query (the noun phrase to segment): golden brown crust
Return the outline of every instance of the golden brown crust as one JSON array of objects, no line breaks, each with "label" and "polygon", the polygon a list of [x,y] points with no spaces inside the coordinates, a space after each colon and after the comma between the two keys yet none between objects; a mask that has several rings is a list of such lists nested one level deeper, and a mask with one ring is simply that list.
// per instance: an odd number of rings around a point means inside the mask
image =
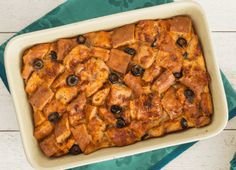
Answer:
[{"label": "golden brown crust", "polygon": [[138,96],[144,93],[143,87],[142,86],[142,82],[140,77],[137,77],[135,76],[130,73],[129,73],[125,75],[124,80],[125,84],[132,90],[134,94]]},{"label": "golden brown crust", "polygon": [[148,42],[152,43],[155,39],[158,33],[158,23],[157,21],[149,20],[142,20],[144,21],[139,21],[136,27],[135,36],[136,34],[136,39],[141,41]]},{"label": "golden brown crust", "polygon": [[116,48],[122,46],[131,44],[135,42],[135,35],[134,37],[135,31],[135,25],[133,24],[129,24],[131,25],[127,25],[114,29],[114,31],[111,38],[112,46],[114,48]]},{"label": "golden brown crust", "polygon": [[33,107],[34,108],[36,108],[38,110],[42,110],[47,103],[50,102],[54,94],[50,88],[44,86],[40,86],[40,88],[39,86],[35,93],[30,96],[29,100]]},{"label": "golden brown crust", "polygon": [[134,62],[138,64],[144,68],[145,69],[149,68],[154,62],[156,58],[157,52],[157,50],[147,45],[141,44],[140,44],[138,49],[137,54],[134,59]]},{"label": "golden brown crust", "polygon": [[[139,141],[189,128],[206,126],[210,123],[213,112],[213,105],[209,88],[210,78],[206,68],[204,58],[198,38],[194,31],[191,19],[185,15],[172,18],[160,20],[144,20],[107,31],[92,32],[72,38],[60,39],[55,42],[35,45],[26,51],[23,56],[22,76],[25,82],[25,90],[33,109],[34,127],[34,135],[45,155],[49,157],[56,157],[70,153],[72,146],[77,145],[85,155],[102,148],[128,145]],[[35,66],[35,60],[39,61],[38,65]]]},{"label": "golden brown crust", "polygon": [[110,57],[108,61],[106,63],[110,68],[120,73],[121,73],[125,74],[129,63],[131,59],[131,56],[130,56],[122,51],[116,49],[112,49],[110,53]]},{"label": "golden brown crust", "polygon": [[100,31],[96,32],[93,32],[85,34],[85,36],[88,40],[88,42],[91,46],[105,48],[111,48],[111,36],[112,32]]},{"label": "golden brown crust", "polygon": [[152,90],[158,92],[160,94],[164,92],[175,83],[175,78],[172,72],[168,70],[167,70],[161,74],[153,84],[152,86]]}]

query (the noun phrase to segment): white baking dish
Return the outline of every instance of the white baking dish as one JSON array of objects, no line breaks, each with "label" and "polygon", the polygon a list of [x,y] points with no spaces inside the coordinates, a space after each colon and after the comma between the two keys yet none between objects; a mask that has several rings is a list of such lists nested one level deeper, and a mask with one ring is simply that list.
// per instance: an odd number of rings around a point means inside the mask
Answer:
[{"label": "white baking dish", "polygon": [[[14,103],[20,128],[23,143],[26,155],[32,166],[38,169],[48,168],[49,169],[63,169],[71,167],[79,166],[106,160],[113,159],[126,156],[153,150],[174,145],[195,141],[205,139],[216,135],[222,131],[226,124],[228,119],[228,113],[226,99],[222,82],[219,69],[214,55],[209,30],[205,15],[202,9],[197,3],[189,2],[178,2],[142,9],[132,11],[98,18],[50,29],[39,31],[18,36],[12,39],[8,44],[5,50],[5,61],[6,71],[10,89]],[[109,148],[100,150],[88,155],[68,156],[50,159],[43,155],[43,154],[39,148],[36,140],[33,136],[33,130],[32,111],[27,99],[24,89],[24,84],[21,75],[21,66],[22,54],[25,49],[35,44],[40,43],[53,41],[59,38],[66,37],[71,37],[80,34],[93,31],[108,29],[145,19],[158,19],[172,17],[178,15],[188,15],[192,18],[196,31],[200,37],[205,57],[208,70],[212,80],[211,85],[211,89],[213,97],[214,109],[214,114],[212,123],[204,128],[196,129],[191,129],[184,132],[170,134],[160,138],[156,138],[145,141],[139,142],[130,146]]]}]

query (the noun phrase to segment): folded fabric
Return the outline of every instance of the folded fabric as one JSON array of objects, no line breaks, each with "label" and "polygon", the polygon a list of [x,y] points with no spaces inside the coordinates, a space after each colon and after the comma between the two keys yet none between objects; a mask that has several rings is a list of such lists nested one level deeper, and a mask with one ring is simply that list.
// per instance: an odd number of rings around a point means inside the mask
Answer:
[{"label": "folded fabric", "polygon": [[235,153],[233,158],[230,162],[230,170],[236,170],[236,153]]}]

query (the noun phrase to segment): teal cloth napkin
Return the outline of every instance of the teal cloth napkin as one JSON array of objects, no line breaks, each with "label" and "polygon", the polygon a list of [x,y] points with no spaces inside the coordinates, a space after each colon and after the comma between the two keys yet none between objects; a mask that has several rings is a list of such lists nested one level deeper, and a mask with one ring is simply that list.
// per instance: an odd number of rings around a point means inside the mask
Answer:
[{"label": "teal cloth napkin", "polygon": [[233,158],[230,162],[230,170],[236,170],[236,153],[235,153]]},{"label": "teal cloth napkin", "polygon": [[[94,0],[90,1],[86,0],[69,0],[64,3],[53,10],[27,27],[16,34],[17,35],[38,30],[59,26],[88,19],[130,10],[168,3],[172,2],[172,0]],[[194,142],[185,144],[169,147],[132,156],[111,160],[84,166],[72,169],[78,170],[76,169],[90,170],[95,169],[110,170],[110,169],[114,170],[118,169],[129,170],[136,169],[134,170],[153,169],[160,169],[173,159],[190,147],[196,142]],[[225,91],[227,98],[228,105],[229,111],[229,118],[235,117],[236,113],[236,94],[232,87],[222,72],[222,79],[224,83]],[[7,41],[0,46],[0,75],[3,81],[8,89],[8,85],[4,65],[4,58],[3,54]]]}]

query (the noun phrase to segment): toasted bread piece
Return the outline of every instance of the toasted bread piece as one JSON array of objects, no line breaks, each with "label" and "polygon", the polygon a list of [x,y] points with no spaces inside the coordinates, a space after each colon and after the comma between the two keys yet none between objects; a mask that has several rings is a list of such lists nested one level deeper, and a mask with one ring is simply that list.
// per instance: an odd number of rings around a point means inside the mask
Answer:
[{"label": "toasted bread piece", "polygon": [[110,91],[110,88],[106,88],[104,89],[103,89],[94,94],[92,98],[92,104],[97,106],[102,105],[104,104],[107,97]]},{"label": "toasted bread piece", "polygon": [[83,45],[78,45],[74,47],[65,57],[63,61],[63,63],[66,67],[68,69],[71,67],[75,67],[77,64],[83,62],[85,60],[89,59],[90,55],[89,57],[90,50],[87,46]]},{"label": "toasted bread piece", "polygon": [[153,43],[155,39],[158,34],[158,22],[153,20],[142,20],[144,21],[139,21],[136,27],[135,32],[136,38],[141,41]]},{"label": "toasted bread piece", "polygon": [[116,49],[112,49],[110,53],[110,57],[108,61],[106,63],[109,67],[118,72],[121,73],[125,74],[129,63],[131,59],[131,56],[127,54],[122,51]]},{"label": "toasted bread piece", "polygon": [[109,50],[102,48],[97,47],[93,47],[91,50],[90,55],[94,57],[100,58],[102,60],[106,62],[109,58],[110,56],[110,50]]},{"label": "toasted bread piece", "polygon": [[145,45],[140,45],[139,49],[138,47],[138,52],[134,59],[135,63],[136,62],[144,68],[146,69],[150,67],[154,62],[156,59],[157,51],[152,48],[152,47]]},{"label": "toasted bread piece", "polygon": [[132,89],[132,90],[135,94],[139,96],[140,95],[143,93],[144,93],[143,87],[142,86],[142,82],[140,77],[137,77],[133,75],[130,73],[129,73],[125,75],[124,80],[125,84],[131,89]]},{"label": "toasted bread piece", "polygon": [[44,141],[40,142],[40,146],[45,155],[49,157],[54,155],[55,154],[60,151],[59,147],[57,146],[54,134],[51,135],[43,140]]},{"label": "toasted bread piece", "polygon": [[25,52],[23,56],[23,61],[22,76],[25,81],[27,81],[29,77],[34,70],[33,66],[33,62],[37,59],[41,59],[41,60],[45,58],[45,57],[48,53],[51,45],[50,43],[47,43],[43,44],[39,44],[32,47],[26,51]]},{"label": "toasted bread piece", "polygon": [[63,60],[65,57],[71,50],[72,49],[77,45],[76,39],[60,39],[56,42],[56,46],[57,58],[59,60]]},{"label": "toasted bread piece", "polygon": [[46,120],[47,121],[43,121],[45,122],[35,128],[34,133],[35,138],[39,140],[40,140],[48,136],[52,132],[54,127],[50,122]]},{"label": "toasted bread piece", "polygon": [[70,128],[68,116],[68,113],[64,113],[60,119],[57,123],[57,125],[55,127],[55,135],[57,143],[61,143],[65,142],[68,137],[69,137],[71,133]]},{"label": "toasted bread piece", "polygon": [[180,32],[189,33],[191,32],[192,28],[192,22],[190,18],[185,16],[177,16],[179,17],[174,17],[174,18],[170,20],[170,31]]},{"label": "toasted bread piece", "polygon": [[169,87],[173,85],[175,81],[175,77],[173,75],[170,71],[166,70],[167,71],[163,72],[153,84],[152,86],[152,90],[156,91],[160,94],[166,91],[166,89],[167,91]]},{"label": "toasted bread piece", "polygon": [[135,42],[136,41],[135,38],[135,25],[133,24],[129,24],[131,25],[127,25],[114,29],[111,40],[112,44],[112,47],[115,48],[122,46],[131,44]]},{"label": "toasted bread piece", "polygon": [[54,94],[50,88],[44,86],[40,86],[35,92],[35,93],[31,95],[29,100],[33,107],[39,110],[42,110],[47,103],[53,98]]},{"label": "toasted bread piece", "polygon": [[86,147],[90,144],[92,140],[91,135],[89,135],[85,124],[80,124],[82,125],[79,125],[71,129],[73,135],[81,150],[84,151],[85,151]]},{"label": "toasted bread piece", "polygon": [[111,89],[108,103],[110,104],[108,105],[118,105],[123,106],[128,105],[128,103],[132,93],[131,89],[123,85],[122,85],[115,84],[111,86]]},{"label": "toasted bread piece", "polygon": [[111,48],[111,34],[113,33],[104,31],[100,31],[98,32],[93,32],[85,34],[85,36],[88,40],[90,44],[91,45],[96,47],[107,48]]}]

